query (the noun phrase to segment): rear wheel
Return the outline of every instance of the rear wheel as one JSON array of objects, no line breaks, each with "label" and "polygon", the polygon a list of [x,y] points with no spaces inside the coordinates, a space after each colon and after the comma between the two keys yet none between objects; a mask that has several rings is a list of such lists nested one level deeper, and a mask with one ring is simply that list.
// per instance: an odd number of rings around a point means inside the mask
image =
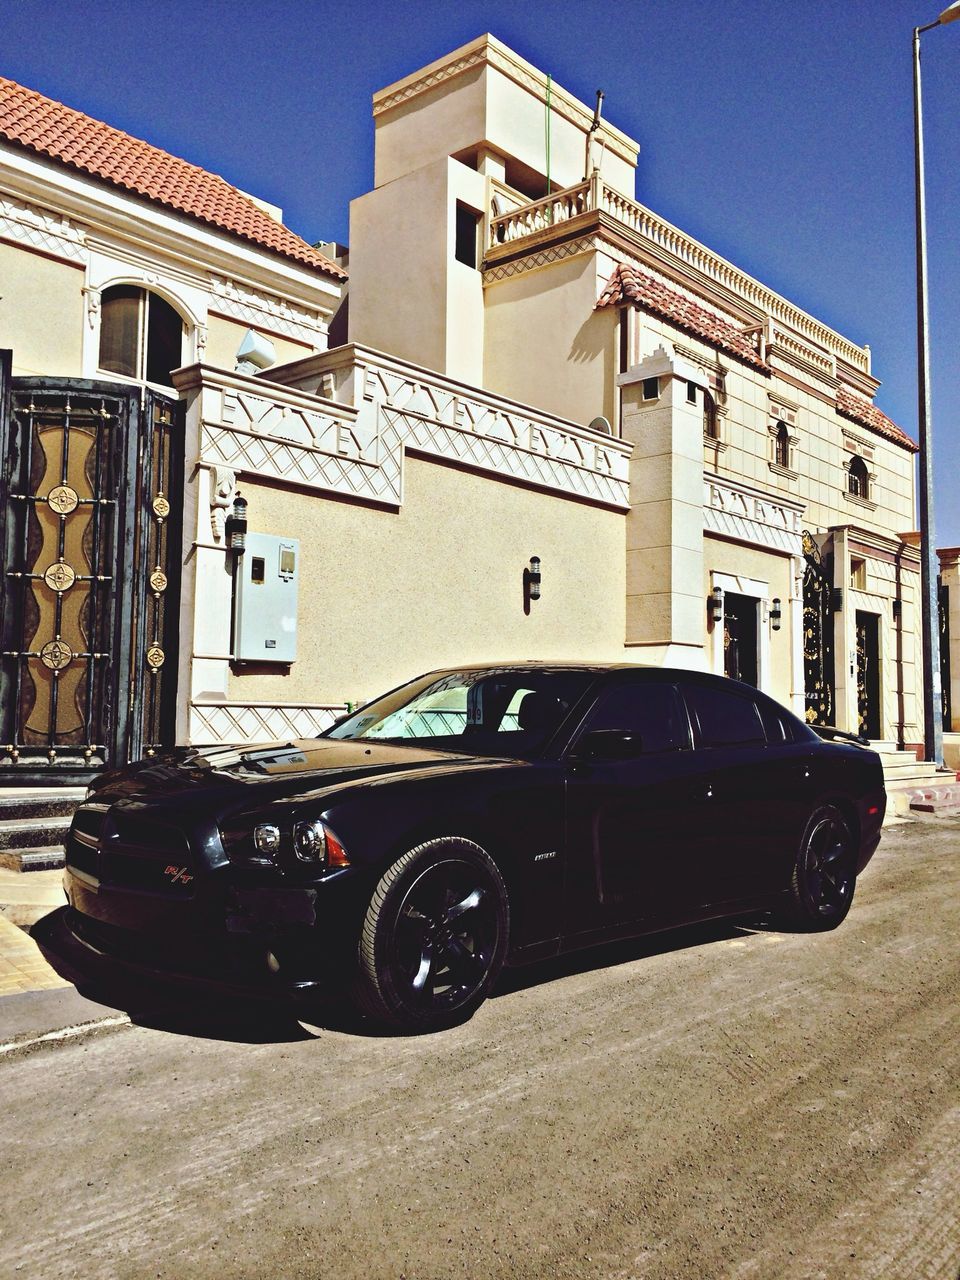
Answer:
[{"label": "rear wheel", "polygon": [[806,827],[794,867],[790,887],[792,920],[797,926],[810,930],[829,930],[840,924],[850,909],[856,882],[856,846],[849,824],[835,806],[823,806],[813,813]]},{"label": "rear wheel", "polygon": [[487,996],[502,966],[507,946],[509,919],[506,890],[496,864],[480,846],[460,837],[446,837],[422,843],[399,858],[382,876],[367,910],[359,942],[357,994],[362,1007],[378,1020],[408,1031],[437,1030],[466,1020]]}]

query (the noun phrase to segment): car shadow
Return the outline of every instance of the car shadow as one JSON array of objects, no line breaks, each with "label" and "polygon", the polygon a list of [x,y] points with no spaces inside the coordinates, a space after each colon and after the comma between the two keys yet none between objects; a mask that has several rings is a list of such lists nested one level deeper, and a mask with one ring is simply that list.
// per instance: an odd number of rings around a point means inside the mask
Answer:
[{"label": "car shadow", "polygon": [[[317,1038],[317,1033],[332,1032],[355,1037],[385,1039],[409,1034],[381,1026],[343,999],[294,1008],[264,996],[204,992],[174,978],[116,976],[82,971],[64,946],[63,908],[59,908],[33,925],[30,931],[46,961],[86,999],[126,1014],[134,1025],[186,1037],[252,1045],[293,1043]],[[494,999],[571,977],[655,956],[699,947],[776,928],[765,914],[680,927],[648,936],[601,944],[503,971],[490,997]]]},{"label": "car shadow", "polygon": [[505,969],[490,997],[495,998],[580,974],[584,974],[659,955],[696,948],[718,942],[778,929],[767,913],[741,918],[730,918],[677,927],[652,934],[594,945],[520,967]]}]

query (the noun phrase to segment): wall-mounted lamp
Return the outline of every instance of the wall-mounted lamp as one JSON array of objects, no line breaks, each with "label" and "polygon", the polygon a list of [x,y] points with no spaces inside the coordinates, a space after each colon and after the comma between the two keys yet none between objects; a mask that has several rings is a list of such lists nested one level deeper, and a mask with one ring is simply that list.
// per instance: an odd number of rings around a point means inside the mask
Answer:
[{"label": "wall-mounted lamp", "polygon": [[539,557],[533,556],[530,561],[527,578],[529,599],[533,601],[539,600],[541,595],[541,562]]},{"label": "wall-mounted lamp", "polygon": [[723,588],[715,585],[707,599],[710,620],[714,623],[722,622],[724,613],[723,598]]},{"label": "wall-mounted lamp", "polygon": [[227,549],[237,557],[242,556],[245,550],[247,527],[247,502],[238,491],[235,495],[231,511],[225,522],[225,539]]},{"label": "wall-mounted lamp", "polygon": [[539,557],[532,556],[528,567],[524,568],[523,575],[523,586],[524,608],[525,614],[529,614],[531,602],[539,600],[541,595],[541,562]]},{"label": "wall-mounted lamp", "polygon": [[773,631],[778,631],[781,626],[782,615],[781,602],[780,598],[774,597],[772,600],[769,615],[771,626]]}]

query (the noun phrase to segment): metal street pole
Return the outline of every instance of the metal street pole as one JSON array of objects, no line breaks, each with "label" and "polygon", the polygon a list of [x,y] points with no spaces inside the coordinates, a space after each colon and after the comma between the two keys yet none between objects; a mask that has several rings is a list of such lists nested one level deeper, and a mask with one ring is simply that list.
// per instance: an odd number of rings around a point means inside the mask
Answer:
[{"label": "metal street pole", "polygon": [[955,0],[934,22],[914,29],[913,38],[917,289],[918,355],[918,396],[920,484],[919,507],[921,566],[921,601],[924,727],[925,758],[943,766],[943,724],[939,634],[938,575],[934,528],[932,421],[930,405],[925,205],[920,56],[920,33],[960,18],[960,0]]}]

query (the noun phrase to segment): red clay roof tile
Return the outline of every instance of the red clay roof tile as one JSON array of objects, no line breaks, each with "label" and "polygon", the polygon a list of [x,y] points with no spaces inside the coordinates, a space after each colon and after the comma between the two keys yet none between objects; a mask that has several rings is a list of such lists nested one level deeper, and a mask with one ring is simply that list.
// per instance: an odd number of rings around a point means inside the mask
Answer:
[{"label": "red clay roof tile", "polygon": [[0,137],[88,174],[338,279],[346,279],[346,272],[260,208],[251,199],[223,179],[147,143],[0,76]]},{"label": "red clay roof tile", "polygon": [[919,452],[919,445],[908,436],[873,403],[842,386],[837,391],[837,409],[839,413],[891,441],[913,452]]},{"label": "red clay roof tile", "polygon": [[[766,372],[771,372],[754,345],[755,336],[746,334],[686,296],[670,288],[654,277],[628,264],[620,264],[614,271],[596,304],[598,308],[628,304],[644,308],[662,317],[676,326]],[[837,391],[837,412],[894,443],[916,453],[920,447],[877,407],[865,398],[842,386]]]},{"label": "red clay roof tile", "polygon": [[689,297],[670,288],[654,277],[628,264],[620,264],[615,269],[596,304],[598,308],[628,304],[644,308],[664,318],[677,327],[692,334],[765,372],[771,371],[757,350],[755,335],[746,335],[733,324],[722,319]]}]

